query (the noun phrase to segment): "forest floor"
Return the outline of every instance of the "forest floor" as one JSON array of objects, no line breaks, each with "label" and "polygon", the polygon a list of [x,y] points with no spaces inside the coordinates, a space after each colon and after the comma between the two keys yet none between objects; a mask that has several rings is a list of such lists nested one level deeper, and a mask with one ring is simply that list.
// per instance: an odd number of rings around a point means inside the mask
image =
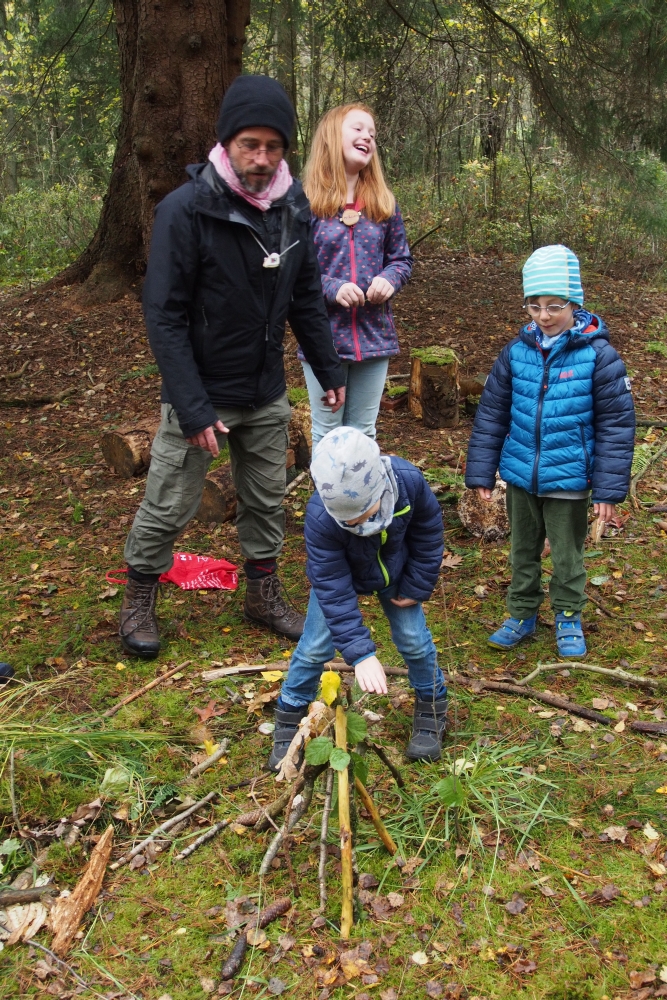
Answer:
[{"label": "forest floor", "polygon": [[[50,847],[42,866],[61,889],[75,886],[105,826],[115,826],[114,858],[183,803],[215,790],[220,794],[164,852],[109,873],[66,960],[89,985],[84,987],[28,943],[6,946],[0,957],[0,997],[69,996],[192,1000],[219,993],[220,967],[242,916],[288,893],[295,905],[250,949],[233,997],[356,998],[539,998],[585,1000],[667,995],[667,737],[633,732],[631,722],[665,720],[663,682],[667,677],[667,535],[651,506],[667,502],[667,466],[658,460],[639,483],[637,508],[625,503],[626,523],[586,549],[589,589],[606,610],[587,605],[588,661],[659,682],[657,691],[568,667],[537,679],[534,686],[607,713],[609,726],[586,722],[530,699],[453,683],[446,753],[437,765],[408,765],[401,753],[410,731],[411,699],[404,678],[391,678],[389,697],[365,699],[381,718],[372,731],[406,778],[402,791],[374,757],[368,783],[406,864],[400,867],[381,848],[366,814],[360,812],[356,855],[362,876],[361,911],[350,943],[340,943],[337,827],[332,814],[326,912],[320,916],[317,868],[322,797],[290,843],[293,877],[282,854],[264,878],[257,871],[271,834],[233,825],[183,862],[173,856],[211,823],[275,798],[274,779],[262,770],[272,742],[258,727],[269,719],[277,684],[256,675],[207,684],[200,675],[211,664],[274,663],[288,658],[293,645],[242,621],[243,592],[186,592],[164,585],[158,607],[164,645],[157,661],[138,662],[122,653],[116,634],[121,588],[106,583],[105,573],[122,566],[122,544],[143,491],[143,480],[119,480],[102,461],[99,444],[104,429],[158,413],[159,384],[136,299],[84,312],[67,289],[5,293],[0,302],[1,396],[27,397],[77,390],[60,404],[1,408],[0,465],[0,658],[12,664],[18,680],[0,690],[0,882],[8,883],[39,849]],[[519,261],[421,248],[411,284],[395,303],[402,350],[389,371],[407,373],[411,346],[439,343],[455,347],[468,374],[487,373],[500,348],[522,321]],[[519,679],[555,657],[552,614],[544,603],[536,638],[511,655],[490,650],[485,638],[502,618],[508,576],[507,543],[483,544],[463,531],[453,503],[442,502],[450,564],[425,610],[445,669],[478,678]],[[587,276],[588,306],[600,310],[630,371],[638,413],[657,424],[667,415],[667,291],[628,277]],[[379,416],[381,446],[419,463],[432,481],[454,483],[473,420],[468,415],[452,430],[429,430],[401,410]],[[305,608],[303,513],[311,488],[304,485],[286,500],[287,526],[281,570],[295,603]],[[239,560],[235,528],[191,522],[178,548]],[[361,601],[385,664],[400,665],[375,597]],[[104,722],[99,713],[169,668],[188,661],[178,673]],[[231,741],[227,758],[194,780],[187,777],[206,742]],[[457,809],[443,807],[434,785],[458,771],[465,794]],[[655,453],[667,430],[638,426],[637,447]],[[304,385],[292,341],[286,356],[290,386]],[[8,766],[10,746],[15,748],[15,780]],[[48,946],[52,936],[43,929],[36,940]],[[12,793],[23,833],[12,818]]]}]

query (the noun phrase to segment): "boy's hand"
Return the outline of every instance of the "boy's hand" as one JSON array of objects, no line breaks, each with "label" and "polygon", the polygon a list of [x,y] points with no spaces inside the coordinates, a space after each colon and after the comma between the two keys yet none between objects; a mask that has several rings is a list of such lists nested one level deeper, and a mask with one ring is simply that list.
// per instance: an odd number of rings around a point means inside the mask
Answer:
[{"label": "boy's hand", "polygon": [[372,655],[356,664],[355,669],[355,676],[358,683],[362,690],[366,692],[372,692],[378,694],[387,694],[387,687],[386,678],[383,666],[376,656]]},{"label": "boy's hand", "polygon": [[594,503],[594,512],[599,519],[605,523],[612,521],[616,514],[615,504],[611,503]]},{"label": "boy's hand", "polygon": [[477,487],[477,491],[481,499],[486,501],[490,501],[492,496],[492,492],[490,489],[482,487]]},{"label": "boy's hand", "polygon": [[409,607],[414,605],[418,603],[416,600],[408,598],[402,597],[398,597],[396,598],[391,598],[390,601],[395,605],[402,608]]}]

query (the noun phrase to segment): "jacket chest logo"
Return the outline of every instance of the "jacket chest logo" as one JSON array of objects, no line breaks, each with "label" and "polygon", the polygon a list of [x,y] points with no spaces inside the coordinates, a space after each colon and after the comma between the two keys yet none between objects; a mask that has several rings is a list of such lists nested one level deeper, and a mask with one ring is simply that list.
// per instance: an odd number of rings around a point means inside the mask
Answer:
[{"label": "jacket chest logo", "polygon": [[559,379],[564,379],[569,378],[574,376],[574,371],[575,370],[571,369],[566,371],[562,371],[559,375]]}]

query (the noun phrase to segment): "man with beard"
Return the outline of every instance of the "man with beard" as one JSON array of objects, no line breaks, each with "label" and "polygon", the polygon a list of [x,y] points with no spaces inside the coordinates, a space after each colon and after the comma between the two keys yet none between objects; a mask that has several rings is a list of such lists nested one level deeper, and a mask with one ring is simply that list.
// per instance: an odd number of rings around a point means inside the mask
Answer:
[{"label": "man with beard", "polygon": [[295,641],[302,634],[304,619],[285,599],[275,564],[283,543],[286,445],[290,408],[287,399],[283,361],[285,322],[289,323],[334,412],[345,402],[344,378],[332,340],[310,228],[310,207],[299,182],[293,180],[284,157],[293,131],[294,111],[281,84],[265,76],[242,76],[231,85],[222,102],[217,127],[218,141],[206,163],[186,168],[191,180],[165,197],[156,208],[151,248],[143,292],[143,307],[150,343],[162,376],[162,422],[153,443],[146,492],[125,545],[128,581],[120,615],[120,638],[126,651],[145,658],[157,657],[160,646],[155,607],[159,576],[173,565],[173,542],[199,508],[207,468],[227,439],[238,501],[236,522],[246,578],[244,617]]}]

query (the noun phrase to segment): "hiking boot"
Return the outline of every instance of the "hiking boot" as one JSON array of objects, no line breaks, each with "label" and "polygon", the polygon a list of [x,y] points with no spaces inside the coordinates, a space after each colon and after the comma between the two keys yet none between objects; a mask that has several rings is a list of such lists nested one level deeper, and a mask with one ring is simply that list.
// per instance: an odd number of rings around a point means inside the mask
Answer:
[{"label": "hiking boot", "polygon": [[244,612],[245,620],[266,626],[278,634],[295,641],[301,637],[305,623],[305,617],[291,607],[284,597],[283,588],[277,574],[273,573],[258,579],[247,579]]},{"label": "hiking boot", "polygon": [[[277,772],[298,729],[299,723],[308,715],[308,705],[302,708],[286,711],[276,707],[274,715],[275,727],[273,737],[273,748],[267,766],[269,770]],[[295,763],[298,769],[303,760],[303,750],[301,750]]]},{"label": "hiking boot", "polygon": [[141,582],[129,577],[127,583],[120,612],[120,623],[119,634],[123,647],[128,653],[147,659],[156,658],[160,649],[159,631],[155,611],[158,583]]},{"label": "hiking boot", "polygon": [[579,612],[558,612],[555,617],[556,639],[559,656],[566,658],[580,658],[586,656],[587,650]]},{"label": "hiking boot", "polygon": [[496,648],[503,649],[512,649],[524,639],[535,634],[537,616],[536,614],[531,617],[526,619],[507,618],[502,624],[488,639],[488,644]]},{"label": "hiking boot", "polygon": [[423,701],[416,697],[414,707],[412,735],[406,750],[406,756],[411,760],[435,761],[440,759],[441,755],[442,742],[446,725],[447,699]]}]

